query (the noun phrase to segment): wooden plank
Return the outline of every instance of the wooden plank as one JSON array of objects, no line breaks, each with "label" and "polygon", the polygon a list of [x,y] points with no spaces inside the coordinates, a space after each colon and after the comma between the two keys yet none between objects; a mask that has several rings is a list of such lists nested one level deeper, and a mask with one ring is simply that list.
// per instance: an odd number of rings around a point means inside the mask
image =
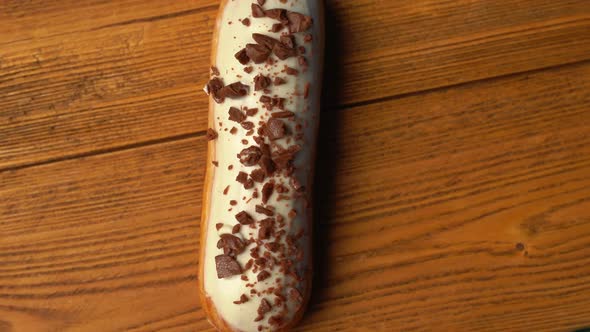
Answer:
[{"label": "wooden plank", "polygon": [[[445,330],[535,331],[570,330],[589,325],[590,239],[590,125],[587,112],[590,106],[590,64],[579,64],[365,105],[336,113],[326,112],[322,124],[318,176],[317,277],[312,305],[299,331],[347,331],[431,330],[433,326]],[[205,141],[196,137],[37,166],[0,172],[0,327],[40,331],[121,331],[210,331],[196,299],[198,225]]]},{"label": "wooden plank", "polygon": [[[125,0],[118,2],[89,1],[77,6],[71,1],[44,3],[11,1],[2,3],[4,16],[0,21],[0,44],[7,43],[0,50],[0,169],[47,162],[148,142],[194,134],[205,129],[207,100],[199,88],[206,82],[211,31],[216,11],[214,0],[201,0],[174,2]],[[556,1],[507,0],[499,1],[423,1],[414,2],[400,1],[329,1],[328,82],[327,104],[338,108],[412,92],[588,59],[590,52],[590,10],[584,0]]]}]

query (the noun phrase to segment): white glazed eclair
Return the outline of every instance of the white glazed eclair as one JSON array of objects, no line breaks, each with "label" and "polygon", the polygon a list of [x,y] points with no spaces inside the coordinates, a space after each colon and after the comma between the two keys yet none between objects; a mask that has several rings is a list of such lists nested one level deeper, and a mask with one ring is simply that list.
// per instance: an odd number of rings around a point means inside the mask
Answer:
[{"label": "white glazed eclair", "polygon": [[324,33],[322,0],[222,0],[213,40],[211,78],[204,90],[211,96],[209,115],[207,171],[205,181],[201,227],[201,242],[199,284],[203,306],[211,323],[220,331],[284,331],[295,325],[302,315],[311,292],[312,262],[312,212],[311,192],[317,131],[319,119]]}]

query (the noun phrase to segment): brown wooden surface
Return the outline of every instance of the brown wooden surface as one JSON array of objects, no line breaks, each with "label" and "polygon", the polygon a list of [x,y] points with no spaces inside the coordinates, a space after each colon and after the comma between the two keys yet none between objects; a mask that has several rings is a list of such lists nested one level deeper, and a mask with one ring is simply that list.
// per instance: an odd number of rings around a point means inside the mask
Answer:
[{"label": "brown wooden surface", "polygon": [[[413,1],[389,0],[329,0],[327,85],[322,120],[317,182],[316,277],[312,303],[299,331],[572,331],[590,326],[590,4],[585,0]],[[212,331],[199,307],[196,288],[200,201],[204,168],[207,98],[200,90],[207,78],[210,38],[217,6],[217,0],[149,1],[126,0],[46,1],[0,0],[0,331]]]}]

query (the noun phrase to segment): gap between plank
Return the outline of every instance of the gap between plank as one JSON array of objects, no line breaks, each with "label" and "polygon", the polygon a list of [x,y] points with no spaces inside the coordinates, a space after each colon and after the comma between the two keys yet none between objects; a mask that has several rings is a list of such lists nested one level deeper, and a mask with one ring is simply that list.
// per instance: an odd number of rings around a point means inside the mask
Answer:
[{"label": "gap between plank", "polygon": [[[369,105],[379,103],[415,96],[422,94],[427,94],[465,86],[485,83],[521,75],[538,73],[543,71],[559,69],[581,65],[590,62],[590,59],[583,60],[528,70],[508,74],[490,77],[448,85],[435,87],[421,90],[358,102],[329,107],[330,109],[341,110],[351,109]],[[0,166],[0,172],[21,170],[26,168],[45,165],[80,158],[112,153],[159,144],[201,137],[206,135],[206,130],[201,130],[195,132],[149,140],[125,145],[88,151],[75,154],[26,163],[18,164],[2,168]]]},{"label": "gap between plank", "polygon": [[184,140],[205,136],[206,132],[207,131],[204,130],[195,132],[149,140],[130,144],[94,150],[58,157],[26,163],[19,164],[2,168],[0,168],[0,172],[21,170],[27,168],[46,165],[59,162],[88,157],[119,152],[137,148]]}]

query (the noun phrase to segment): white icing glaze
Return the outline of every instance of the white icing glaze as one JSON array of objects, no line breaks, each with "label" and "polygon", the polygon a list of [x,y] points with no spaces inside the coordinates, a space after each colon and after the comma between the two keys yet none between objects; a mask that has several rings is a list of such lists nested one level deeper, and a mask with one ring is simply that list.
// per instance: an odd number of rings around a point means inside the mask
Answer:
[{"label": "white icing glaze", "polygon": [[[245,190],[235,179],[240,170],[249,174],[255,167],[244,167],[236,156],[244,148],[257,145],[239,124],[228,120],[228,111],[231,106],[238,107],[258,108],[258,113],[246,120],[254,123],[257,130],[259,121],[266,121],[270,114],[259,101],[262,91],[254,91],[253,78],[260,73],[273,78],[278,76],[286,80],[285,84],[278,86],[270,85],[270,96],[286,97],[286,109],[296,113],[296,122],[303,125],[304,140],[287,143],[287,136],[275,142],[285,147],[298,142],[304,149],[298,152],[294,161],[296,169],[295,176],[306,188],[311,188],[313,161],[319,112],[321,53],[313,54],[321,51],[321,38],[314,38],[312,42],[303,42],[304,35],[311,33],[313,37],[320,36],[319,0],[289,0],[285,5],[278,0],[267,0],[264,9],[281,8],[312,16],[314,23],[309,31],[294,34],[297,46],[305,46],[308,69],[303,71],[295,56],[282,61],[272,56],[277,62],[269,68],[264,64],[257,65],[252,62],[246,65],[239,64],[234,55],[248,43],[255,43],[251,33],[261,33],[278,39],[283,30],[278,33],[269,32],[272,25],[278,22],[269,18],[253,18],[251,14],[251,0],[228,0],[220,20],[215,65],[226,85],[239,81],[250,86],[249,96],[236,99],[226,99],[223,103],[213,105],[215,128],[219,136],[215,142],[215,154],[212,159],[220,163],[215,167],[211,188],[205,249],[204,274],[204,288],[220,317],[236,330],[248,332],[258,330],[259,324],[269,330],[268,318],[278,312],[276,306],[259,322],[254,322],[261,299],[265,298],[273,304],[274,295],[251,296],[247,283],[255,283],[254,289],[261,291],[277,284],[277,278],[281,279],[280,285],[287,285],[294,277],[283,275],[276,265],[271,272],[271,277],[256,284],[256,275],[250,270],[244,273],[248,278],[248,282],[241,280],[240,275],[218,280],[214,257],[224,252],[216,247],[220,234],[230,233],[236,223],[235,214],[244,210],[257,220],[267,218],[254,211],[255,204],[261,204],[261,198],[249,200],[254,189]],[[276,208],[276,212],[285,217],[287,224],[283,229],[292,236],[303,228],[304,235],[297,245],[304,250],[304,260],[296,265],[299,276],[307,276],[306,269],[311,268],[311,231],[308,227],[311,210],[302,198],[277,201],[276,190],[267,204]],[[258,229],[242,226],[240,235],[244,239],[257,238]],[[249,261],[252,244],[236,258],[242,267]],[[298,308],[294,301],[287,301],[287,314],[284,319],[290,321]],[[285,65],[298,69],[300,75],[292,76],[281,72]],[[233,304],[245,293],[251,300],[242,304]],[[301,294],[307,293],[306,282],[298,283]],[[290,223],[287,215],[293,209],[297,211],[297,215]],[[310,86],[308,99],[303,96],[304,88],[309,82]],[[248,28],[239,21],[248,17],[251,23]],[[291,133],[295,132],[293,123],[285,120]],[[247,66],[253,66],[254,70],[249,74],[242,69]],[[235,126],[238,130],[234,136],[228,131]],[[218,222],[225,225],[218,231],[215,226]],[[237,205],[230,208],[230,200],[238,201]],[[227,196],[222,193],[229,184],[230,188]],[[262,185],[257,183],[255,187],[260,192]],[[243,139],[249,140],[247,146],[242,143]],[[286,180],[284,185],[293,191]],[[233,170],[228,170],[228,165],[233,165]],[[275,177],[280,183],[281,177]],[[299,94],[293,96],[294,90]]]}]

